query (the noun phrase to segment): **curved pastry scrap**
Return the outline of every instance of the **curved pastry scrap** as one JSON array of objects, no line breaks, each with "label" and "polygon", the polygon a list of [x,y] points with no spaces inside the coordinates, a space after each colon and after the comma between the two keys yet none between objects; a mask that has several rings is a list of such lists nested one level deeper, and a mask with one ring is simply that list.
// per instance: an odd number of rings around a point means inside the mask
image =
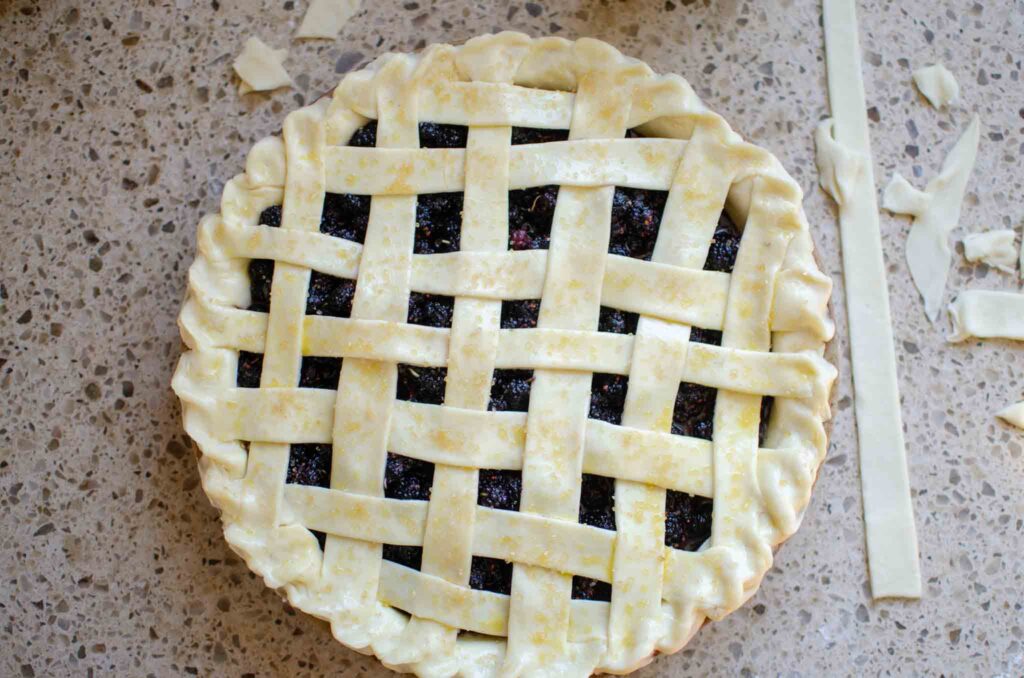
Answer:
[{"label": "curved pastry scrap", "polygon": [[1015,235],[1014,230],[1006,229],[1000,229],[979,233],[973,233],[966,236],[963,240],[965,258],[971,262],[981,262],[1007,273],[1014,274],[1019,251],[1014,247]]},{"label": "curved pastry scrap", "polygon": [[953,327],[952,334],[947,338],[951,342],[961,342],[973,337],[982,338],[1004,338],[1024,341],[1024,294],[1014,292],[987,290],[968,290],[961,293],[957,299],[949,306],[949,312]]},{"label": "curved pastry scrap", "polygon": [[954,76],[943,64],[940,63],[918,69],[913,72],[913,79],[918,89],[934,108],[946,107],[956,102],[959,96],[959,85]]},{"label": "curved pastry scrap", "polygon": [[[463,46],[436,45],[417,55],[389,55],[344,80],[331,97],[288,115],[281,139],[257,143],[242,174],[226,184],[220,214],[204,219],[180,324],[187,346],[172,383],[183,403],[185,428],[200,446],[203,488],[222,513],[227,541],[270,586],[282,587],[292,605],[328,621],[337,640],[418,675],[589,675],[596,671],[627,672],[685,644],[707,618],[719,619],[749,599],[772,562],[772,548],[797,529],[828,442],[824,428],[835,370],[822,356],[833,329],[826,309],[832,282],[817,269],[799,186],[769,153],[744,141],[677,76],[660,76],[600,41],[543,39],[505,33],[473,39]],[[650,261],[608,253],[615,185],[633,181],[668,190]],[[542,186],[560,185],[547,251],[509,251],[510,185]],[[414,255],[419,190],[462,191],[461,243],[454,252]],[[666,493],[679,488],[714,499],[711,537],[697,552],[666,545]],[[711,441],[671,433],[674,402],[683,378],[718,390]],[[357,186],[373,187],[362,243],[320,232],[328,195]],[[435,466],[427,497],[389,498],[383,490],[389,451]],[[579,523],[583,472],[614,477],[614,531]],[[487,411],[493,376],[502,367],[534,370],[527,412]],[[290,443],[329,445],[329,488],[287,483]],[[594,372],[629,374],[620,424],[587,418]],[[355,280],[349,318],[308,314],[306,296],[324,274]],[[477,505],[481,467],[521,472],[520,512]],[[744,228],[735,265],[729,273],[703,270],[725,202]],[[403,371],[447,369],[439,404],[397,400]],[[408,324],[410,297],[428,292],[454,297],[450,328]],[[470,573],[477,556],[509,561],[512,575],[508,594],[472,587]],[[342,360],[336,389],[300,387],[304,359]],[[469,127],[459,148],[420,148],[420,122]],[[536,329],[502,329],[502,303],[541,298]],[[602,303],[640,314],[634,337],[598,331]],[[250,311],[250,261],[274,259],[265,306]],[[513,128],[568,129],[568,141],[512,146]],[[610,602],[572,599],[574,574],[611,586]],[[257,388],[235,384],[241,351],[264,354]],[[382,558],[383,547],[422,549],[420,570]],[[693,342],[690,325],[722,331],[720,347]],[[759,450],[762,398],[775,396],[764,444]],[[375,122],[376,142],[347,145]],[[273,226],[261,223],[261,213],[284,203]],[[325,532],[323,551],[310,530]],[[647,138],[625,137],[636,126]]]},{"label": "curved pastry scrap", "polygon": [[1007,407],[997,412],[997,416],[1010,424],[1019,428],[1024,429],[1024,401]]},{"label": "curved pastry scrap", "polygon": [[271,48],[256,37],[250,37],[245,43],[242,51],[233,63],[233,68],[241,80],[239,91],[242,95],[256,91],[267,91],[287,86],[293,86],[293,81],[284,68],[283,63],[288,53],[287,49],[276,50]]},{"label": "curved pastry scrap", "polygon": [[980,133],[979,116],[974,116],[970,124],[945,160],[941,172],[927,184],[925,191],[917,191],[896,171],[884,192],[882,206],[891,212],[912,216],[914,220],[907,239],[906,256],[911,276],[923,298],[927,317],[933,322],[938,318],[951,260],[949,233],[957,226],[966,185],[975,161]]},{"label": "curved pastry scrap", "polygon": [[865,154],[840,144],[835,138],[835,120],[830,118],[821,121],[815,130],[816,162],[819,173],[819,185],[840,206],[847,205],[856,197],[856,186],[866,178],[866,171],[871,159]]}]

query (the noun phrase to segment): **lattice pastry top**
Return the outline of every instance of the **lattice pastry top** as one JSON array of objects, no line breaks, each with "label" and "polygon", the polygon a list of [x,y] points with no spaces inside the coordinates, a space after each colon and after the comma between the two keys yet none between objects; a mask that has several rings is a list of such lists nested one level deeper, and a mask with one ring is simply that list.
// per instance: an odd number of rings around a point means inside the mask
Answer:
[{"label": "lattice pastry top", "polygon": [[287,116],[281,137],[264,138],[250,152],[245,172],[225,185],[220,214],[204,218],[180,324],[187,346],[174,378],[187,430],[200,446],[203,487],[223,515],[227,541],[271,587],[282,587],[292,605],[328,621],[337,639],[396,668],[424,675],[587,675],[595,671],[626,672],[685,644],[706,618],[719,619],[752,595],[772,560],[772,549],[797,529],[824,451],[833,369],[822,356],[833,329],[826,310],[831,281],[817,269],[799,188],[770,153],[742,141],[678,76],[660,76],[605,44],[503,33],[409,55],[388,55],[345,79],[332,95]]}]

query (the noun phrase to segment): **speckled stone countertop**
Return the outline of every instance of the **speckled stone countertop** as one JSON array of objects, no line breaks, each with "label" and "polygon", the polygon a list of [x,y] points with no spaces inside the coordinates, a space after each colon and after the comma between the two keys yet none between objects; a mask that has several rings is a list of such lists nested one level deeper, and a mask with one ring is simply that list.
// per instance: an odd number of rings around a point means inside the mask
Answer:
[{"label": "speckled stone countertop", "polygon": [[[1024,434],[996,421],[991,412],[1023,396],[1024,346],[998,341],[951,346],[944,342],[945,324],[928,325],[902,255],[908,221],[882,214],[925,592],[921,602],[871,602],[867,580],[835,208],[816,186],[812,133],[827,111],[820,10],[813,0],[766,2],[368,2],[336,41],[291,42],[306,2],[297,1],[0,2],[0,214],[0,577],[0,675],[386,675],[377,662],[338,646],[323,623],[290,609],[227,548],[215,513],[204,496],[169,381],[181,347],[175,322],[201,214],[216,210],[223,183],[242,168],[247,147],[277,129],[285,114],[332,88],[346,71],[389,49],[403,51],[507,28],[531,33],[599,37],[661,70],[679,72],[745,136],[775,152],[802,186],[824,269],[834,277],[841,373],[831,448],[801,531],[783,547],[757,596],[726,620],[707,626],[679,655],[659,659],[638,675],[750,675],[935,674],[1020,676],[1024,671],[1024,455]],[[961,219],[963,230],[1022,227],[1024,88],[1020,85],[1024,12],[1019,2],[952,3],[863,2],[859,11],[878,182],[898,169],[920,186],[933,174],[974,110],[983,120],[982,143]],[[287,64],[297,88],[238,97],[230,63],[250,33],[291,51]],[[939,60],[952,69],[962,85],[962,101],[946,113],[930,109],[911,86],[911,69]],[[957,253],[949,287],[1015,287],[1010,276],[965,262]]]}]

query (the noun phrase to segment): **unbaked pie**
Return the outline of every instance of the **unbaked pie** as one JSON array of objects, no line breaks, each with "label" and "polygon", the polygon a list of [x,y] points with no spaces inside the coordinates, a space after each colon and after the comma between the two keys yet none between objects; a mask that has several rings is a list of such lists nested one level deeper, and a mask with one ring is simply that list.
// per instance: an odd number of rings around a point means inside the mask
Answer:
[{"label": "unbaked pie", "polygon": [[202,486],[222,514],[227,541],[271,587],[283,589],[292,605],[329,622],[336,639],[395,668],[423,675],[588,675],[596,671],[627,672],[684,645],[707,618],[719,619],[750,598],[772,561],[773,548],[797,529],[825,449],[833,368],[822,356],[833,329],[826,309],[832,283],[817,269],[799,187],[771,154],[742,140],[677,76],[661,76],[603,43],[503,33],[409,55],[388,55],[346,78],[332,95],[287,116],[282,134],[256,143],[241,174],[225,185],[220,214],[204,218],[180,324],[187,347],[174,378],[187,430],[200,446]]}]

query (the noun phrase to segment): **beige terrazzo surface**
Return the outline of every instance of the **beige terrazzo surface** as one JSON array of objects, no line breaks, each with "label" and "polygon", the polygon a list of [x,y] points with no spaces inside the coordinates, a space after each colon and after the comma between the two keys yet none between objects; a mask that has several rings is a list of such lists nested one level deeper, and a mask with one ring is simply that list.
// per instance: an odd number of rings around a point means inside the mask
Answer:
[{"label": "beige terrazzo surface", "polygon": [[[277,129],[285,114],[334,86],[343,72],[386,50],[406,50],[499,29],[603,38],[660,70],[679,72],[744,135],[775,152],[803,186],[824,269],[835,277],[841,370],[832,446],[801,531],[784,547],[760,591],[742,610],[704,629],[680,655],[660,659],[638,675],[866,675],[885,674],[1021,675],[1024,671],[1024,433],[997,422],[990,412],[1023,396],[1024,347],[1004,341],[947,346],[944,326],[928,326],[902,256],[907,220],[882,215],[926,592],[922,602],[872,602],[868,594],[835,212],[815,183],[812,129],[827,112],[820,14],[817,2],[582,2],[570,3],[368,2],[336,42],[291,42],[305,2],[0,2],[0,242],[0,621],[0,675],[386,675],[378,663],[335,644],[325,624],[291,610],[230,552],[203,492],[168,381],[180,349],[175,320],[200,214],[214,210],[224,181],[241,169],[247,147]],[[1021,84],[1024,6],[1014,2],[900,3],[862,2],[861,29],[877,176],[886,181],[894,167],[923,186],[975,110],[984,123],[980,153],[961,220],[964,229],[1021,228],[1024,157],[1024,88]],[[239,98],[229,64],[250,33],[292,51],[286,63],[298,87]],[[962,101],[946,113],[930,109],[911,86],[911,69],[941,59],[960,78]],[[949,287],[1015,287],[1013,278],[957,258]]]}]

